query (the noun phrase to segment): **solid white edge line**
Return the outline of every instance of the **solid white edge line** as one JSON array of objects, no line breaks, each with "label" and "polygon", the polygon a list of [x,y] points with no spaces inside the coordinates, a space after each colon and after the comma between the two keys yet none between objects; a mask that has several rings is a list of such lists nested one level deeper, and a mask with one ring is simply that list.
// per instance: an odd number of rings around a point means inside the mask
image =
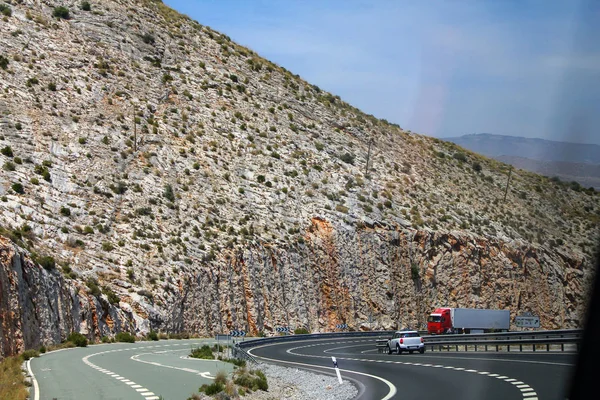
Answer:
[{"label": "solid white edge line", "polygon": [[40,396],[39,391],[39,386],[37,381],[32,371],[30,363],[31,361],[31,359],[30,358],[27,362],[27,368],[32,380],[34,388],[34,400],[39,400]]},{"label": "solid white edge line", "polygon": [[[388,400],[395,396],[397,392],[395,385],[381,377],[373,375],[355,371],[343,369],[338,369],[341,371],[347,372],[370,377],[381,381],[385,383],[390,389],[387,395],[380,400]],[[284,363],[305,366],[313,368],[319,368],[331,370],[335,370],[335,368],[329,367],[318,366],[309,364],[287,361],[277,360],[259,356],[252,354],[252,350],[263,347],[266,347],[270,345],[265,345],[263,346],[258,346],[252,349],[248,350],[248,353],[255,357],[260,359],[272,361],[278,363]]]}]

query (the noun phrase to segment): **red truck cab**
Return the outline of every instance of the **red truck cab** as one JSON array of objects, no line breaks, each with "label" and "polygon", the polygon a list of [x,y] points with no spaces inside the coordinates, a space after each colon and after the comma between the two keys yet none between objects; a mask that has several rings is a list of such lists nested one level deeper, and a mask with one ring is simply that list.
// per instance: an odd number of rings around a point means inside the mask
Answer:
[{"label": "red truck cab", "polygon": [[434,312],[430,314],[427,320],[427,329],[429,334],[442,334],[452,330],[452,324],[451,319],[450,308],[436,308]]}]

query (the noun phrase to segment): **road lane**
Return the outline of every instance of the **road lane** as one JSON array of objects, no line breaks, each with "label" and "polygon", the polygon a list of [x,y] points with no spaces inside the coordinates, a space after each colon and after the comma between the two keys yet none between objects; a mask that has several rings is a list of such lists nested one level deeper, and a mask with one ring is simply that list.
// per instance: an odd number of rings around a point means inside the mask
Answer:
[{"label": "road lane", "polygon": [[[52,352],[32,360],[31,365],[32,371],[39,384],[39,400],[59,400],[82,399],[98,400],[143,399],[154,400],[160,396],[171,399],[185,399],[198,390],[203,383],[210,383],[218,370],[229,372],[234,368],[231,364],[212,360],[199,360],[182,358],[189,354],[191,347],[216,343],[213,339],[194,339],[192,340],[173,340],[153,342],[120,343],[90,346],[86,348],[75,348]],[[139,362],[131,358],[141,354]]]},{"label": "road lane", "polygon": [[[352,338],[278,343],[253,350],[253,354],[293,362],[318,365],[328,365],[332,355],[336,357],[341,368],[373,374],[390,381],[399,389],[396,398],[409,399],[427,398],[462,399],[564,399],[574,360],[576,354],[550,353],[473,353],[438,353],[390,355],[369,352],[374,346],[373,339],[360,339]],[[374,393],[368,393],[367,398],[377,398]],[[369,382],[377,387],[377,382]]]}]

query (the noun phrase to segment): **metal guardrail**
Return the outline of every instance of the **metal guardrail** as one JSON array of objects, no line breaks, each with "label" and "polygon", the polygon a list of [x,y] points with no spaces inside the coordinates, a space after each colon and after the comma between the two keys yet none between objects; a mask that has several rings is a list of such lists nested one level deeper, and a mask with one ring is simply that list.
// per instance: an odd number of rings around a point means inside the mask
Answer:
[{"label": "metal guardrail", "polygon": [[[462,346],[467,352],[471,347],[478,351],[480,347],[487,351],[490,346],[498,351],[502,347],[506,347],[510,351],[510,346],[519,346],[519,351],[523,351],[523,346],[531,346],[533,352],[540,346],[545,346],[546,351],[550,350],[550,345],[560,345],[561,351],[565,351],[565,344],[575,344],[577,352],[584,330],[570,329],[568,330],[536,331],[523,331],[477,334],[452,334],[423,336],[425,347],[432,351],[441,350],[450,351],[451,345],[457,351]],[[238,343],[235,347],[244,348],[249,348],[265,344],[288,341],[328,339],[355,337],[371,337],[376,338],[376,347],[381,353],[387,346],[387,341],[396,331],[358,331],[354,332],[338,332],[330,333],[290,335],[256,339]]]},{"label": "metal guardrail", "polygon": [[330,333],[308,334],[299,334],[282,336],[278,336],[249,340],[237,344],[242,348],[248,348],[270,343],[289,341],[309,340],[341,338],[350,337],[391,337],[395,331],[369,331],[365,332],[359,331],[354,332],[338,332]]},{"label": "metal guardrail", "polygon": [[510,340],[515,337],[522,338],[524,337],[529,338],[553,338],[558,337],[562,338],[571,337],[581,337],[583,330],[575,329],[570,329],[566,330],[526,331],[499,332],[497,333],[469,334],[454,334],[432,335],[422,336],[426,342],[434,339],[437,341],[447,341],[451,342],[457,340],[457,338],[462,338],[465,340],[490,340],[493,338]]},{"label": "metal guardrail", "polygon": [[255,365],[258,365],[259,363],[256,359],[243,348],[238,345],[240,344],[236,344],[232,349],[232,353],[233,357],[244,360],[248,363],[251,363]]}]

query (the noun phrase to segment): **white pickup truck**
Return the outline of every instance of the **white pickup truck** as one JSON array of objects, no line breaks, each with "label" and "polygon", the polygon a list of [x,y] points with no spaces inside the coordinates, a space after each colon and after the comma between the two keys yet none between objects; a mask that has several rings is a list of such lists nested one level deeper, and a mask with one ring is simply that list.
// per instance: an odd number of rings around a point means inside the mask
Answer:
[{"label": "white pickup truck", "polygon": [[387,347],[387,353],[392,354],[395,350],[398,354],[402,354],[402,352],[407,351],[412,354],[415,350],[422,354],[425,352],[425,346],[422,338],[417,331],[405,330],[407,331],[396,331],[392,337],[388,342]]}]

